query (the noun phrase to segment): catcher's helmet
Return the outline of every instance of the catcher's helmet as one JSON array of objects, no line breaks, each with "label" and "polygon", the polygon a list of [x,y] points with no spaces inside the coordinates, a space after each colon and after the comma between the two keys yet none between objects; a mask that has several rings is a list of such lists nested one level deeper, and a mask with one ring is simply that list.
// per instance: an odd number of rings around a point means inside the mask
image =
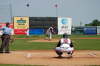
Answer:
[{"label": "catcher's helmet", "polygon": [[63,36],[63,38],[68,38],[68,37],[67,33],[64,33]]}]

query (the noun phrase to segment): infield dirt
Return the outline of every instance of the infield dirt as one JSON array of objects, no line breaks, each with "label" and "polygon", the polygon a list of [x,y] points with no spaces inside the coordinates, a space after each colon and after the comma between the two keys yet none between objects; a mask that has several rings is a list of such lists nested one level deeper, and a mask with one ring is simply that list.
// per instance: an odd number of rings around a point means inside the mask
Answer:
[{"label": "infield dirt", "polygon": [[88,50],[81,50],[75,51],[72,58],[68,58],[68,55],[65,53],[64,53],[62,58],[58,58],[54,50],[33,50],[27,51],[27,50],[25,51],[10,51],[12,52],[8,54],[2,53],[4,54],[0,54],[0,64],[26,64],[35,65],[39,65],[54,66],[77,66],[92,65],[100,65],[100,51],[92,50],[94,51]]}]

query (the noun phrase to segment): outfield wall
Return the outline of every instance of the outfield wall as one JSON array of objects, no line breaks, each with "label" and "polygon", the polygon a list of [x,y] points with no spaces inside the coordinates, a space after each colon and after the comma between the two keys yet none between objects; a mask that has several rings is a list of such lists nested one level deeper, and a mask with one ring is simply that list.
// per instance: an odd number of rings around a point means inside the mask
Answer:
[{"label": "outfield wall", "polygon": [[82,34],[89,35],[93,35],[100,34],[99,31],[100,33],[100,29],[97,28],[97,26],[79,26],[77,27],[73,27],[72,30],[72,34]]},{"label": "outfield wall", "polygon": [[[30,35],[28,34],[33,35],[40,35],[45,34],[47,29],[52,25],[55,25],[56,34],[60,34],[67,33],[70,35],[71,34],[84,34],[93,35],[91,34],[95,35],[98,34],[96,35],[100,35],[100,26],[80,26],[74,27],[70,26],[72,25],[72,18],[66,17],[23,17],[17,16],[19,17],[14,17],[14,21],[13,22],[15,23],[11,24],[11,28],[14,28],[14,33],[17,34],[21,34]],[[0,23],[0,28],[2,28],[2,26],[5,26],[5,23]],[[61,29],[64,28],[64,30]]]},{"label": "outfield wall", "polygon": [[48,28],[52,26],[53,25],[55,26],[54,30],[55,28],[55,33],[58,34],[62,34],[66,33],[70,35],[71,35],[71,28],[72,22],[72,18],[64,17],[14,17],[14,33],[17,34],[23,34],[38,35],[45,34]]},{"label": "outfield wall", "polygon": [[[50,25],[55,25],[56,31],[57,29],[57,25],[58,27],[57,22],[57,17],[29,17],[29,34],[32,35],[38,35],[45,34],[47,29],[50,27],[52,26]],[[57,31],[56,32],[57,34]]]}]

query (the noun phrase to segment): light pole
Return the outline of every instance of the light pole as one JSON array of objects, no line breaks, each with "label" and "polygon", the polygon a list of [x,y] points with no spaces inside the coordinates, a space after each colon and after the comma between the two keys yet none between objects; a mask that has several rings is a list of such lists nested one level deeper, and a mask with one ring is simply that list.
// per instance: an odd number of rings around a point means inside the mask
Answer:
[{"label": "light pole", "polygon": [[54,6],[56,9],[56,17],[58,17],[58,4],[55,4]]},{"label": "light pole", "polygon": [[12,19],[13,21],[12,16],[12,5],[13,4],[9,3],[10,14],[10,18],[11,20],[9,21],[13,22]]}]

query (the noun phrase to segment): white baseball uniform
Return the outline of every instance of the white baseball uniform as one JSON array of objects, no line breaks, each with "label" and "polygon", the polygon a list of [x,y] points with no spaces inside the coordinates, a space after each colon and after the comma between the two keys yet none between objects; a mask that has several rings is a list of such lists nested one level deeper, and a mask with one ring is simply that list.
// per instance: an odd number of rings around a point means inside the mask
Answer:
[{"label": "white baseball uniform", "polygon": [[60,38],[60,43],[61,43],[60,47],[56,47],[56,51],[65,52],[71,52],[75,49],[72,47],[70,47],[71,41],[69,38],[65,39],[66,38],[62,38],[61,40]]}]

